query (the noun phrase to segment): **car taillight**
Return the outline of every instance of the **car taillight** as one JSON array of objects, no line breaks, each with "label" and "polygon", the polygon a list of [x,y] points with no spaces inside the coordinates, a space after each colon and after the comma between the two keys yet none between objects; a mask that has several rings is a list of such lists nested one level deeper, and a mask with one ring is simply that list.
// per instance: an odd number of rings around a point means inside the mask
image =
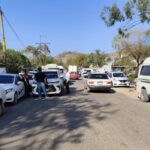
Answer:
[{"label": "car taillight", "polygon": [[111,79],[110,81],[107,81],[107,84],[112,84],[112,83]]},{"label": "car taillight", "polygon": [[94,84],[94,81],[88,81],[88,84]]}]

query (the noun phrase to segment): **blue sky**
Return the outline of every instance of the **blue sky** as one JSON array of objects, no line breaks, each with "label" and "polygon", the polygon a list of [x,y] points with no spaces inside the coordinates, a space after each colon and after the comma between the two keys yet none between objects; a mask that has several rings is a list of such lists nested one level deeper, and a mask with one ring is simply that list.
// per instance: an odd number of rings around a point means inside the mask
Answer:
[{"label": "blue sky", "polygon": [[19,50],[23,49],[26,45],[32,45],[36,46],[40,39],[40,35],[42,35],[42,42],[50,42],[49,46],[51,51],[52,57],[62,52],[67,51],[76,51],[85,53],[89,53],[95,50],[95,49],[99,49],[105,52],[113,52],[112,43],[112,39],[117,33],[117,28],[122,25],[119,24],[109,28],[106,27],[104,23],[99,16],[100,12],[104,6],[108,6],[115,2],[121,7],[125,0],[0,0],[0,5],[10,23],[12,24],[15,30],[24,43],[24,46],[20,44],[14,34],[10,29],[6,22],[4,20],[7,47],[12,48]]}]

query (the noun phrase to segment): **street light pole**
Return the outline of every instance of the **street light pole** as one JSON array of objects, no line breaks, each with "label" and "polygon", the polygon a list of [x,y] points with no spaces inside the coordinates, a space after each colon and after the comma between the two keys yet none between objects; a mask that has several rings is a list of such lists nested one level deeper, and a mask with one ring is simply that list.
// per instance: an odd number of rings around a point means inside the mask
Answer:
[{"label": "street light pole", "polygon": [[5,36],[4,31],[3,18],[3,13],[0,7],[0,23],[2,34],[2,42],[3,54],[4,64],[6,67],[6,47]]}]

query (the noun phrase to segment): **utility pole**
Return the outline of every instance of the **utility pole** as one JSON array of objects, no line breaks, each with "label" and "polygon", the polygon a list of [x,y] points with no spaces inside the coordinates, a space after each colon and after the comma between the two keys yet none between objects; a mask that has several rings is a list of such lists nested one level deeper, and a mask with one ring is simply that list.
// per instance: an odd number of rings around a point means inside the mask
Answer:
[{"label": "utility pole", "polygon": [[47,42],[42,42],[42,37],[46,36],[44,35],[40,35],[40,42],[39,43],[35,43],[39,45],[40,50],[43,50],[41,49],[42,45],[49,45],[51,43]]},{"label": "utility pole", "polygon": [[4,31],[3,18],[3,13],[0,7],[0,23],[2,34],[2,41],[3,55],[4,64],[6,67],[6,47],[5,36]]}]

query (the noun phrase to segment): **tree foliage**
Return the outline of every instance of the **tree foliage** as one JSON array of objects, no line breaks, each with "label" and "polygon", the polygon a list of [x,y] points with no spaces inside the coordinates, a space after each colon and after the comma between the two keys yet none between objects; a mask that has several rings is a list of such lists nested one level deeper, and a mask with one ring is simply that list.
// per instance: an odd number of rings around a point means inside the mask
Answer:
[{"label": "tree foliage", "polygon": [[101,67],[103,64],[104,66],[106,55],[99,50],[95,50],[95,52],[88,54],[80,54],[75,57],[68,60],[66,64],[66,66],[71,65],[77,65],[77,66],[85,68],[90,66],[91,65],[97,67]]},{"label": "tree foliage", "polygon": [[[6,63],[7,71],[10,73],[17,73],[19,72],[21,68],[30,68],[31,66],[31,64],[28,58],[21,53],[21,52],[10,49],[7,49],[6,52]],[[1,57],[0,60],[0,62],[4,62],[3,57]]]},{"label": "tree foliage", "polygon": [[[129,34],[128,38],[124,38],[119,36],[121,35],[117,35],[114,39],[114,47],[117,48],[119,53],[121,57],[121,63],[125,63],[123,64],[126,65],[127,61],[127,57],[130,65],[131,63],[129,62],[135,62],[135,63],[137,70],[144,60],[146,57],[150,56],[150,47],[149,43],[145,43],[146,39],[149,39],[149,34],[146,33],[149,31],[133,30],[129,32]],[[125,59],[126,61],[124,61]]]},{"label": "tree foliage", "polygon": [[46,65],[47,63],[51,63],[55,60],[49,55],[50,53],[49,47],[45,44],[42,44],[37,47],[32,46],[32,45],[27,46],[23,51],[23,53],[24,53],[28,55],[29,55],[32,66],[35,67],[43,65]]},{"label": "tree foliage", "polygon": [[[128,0],[124,5],[124,7],[123,8],[119,8],[116,3],[109,7],[104,7],[100,15],[101,18],[108,27],[113,26],[116,22],[120,22],[130,20],[128,21],[134,20],[135,16],[137,19],[137,17],[139,18],[139,22],[143,23],[145,22],[149,23],[150,21],[150,1],[148,0]],[[124,32],[129,29],[126,29],[128,28],[122,30],[121,28],[117,31],[124,36]],[[136,24],[138,22],[135,22],[135,26]]]}]

